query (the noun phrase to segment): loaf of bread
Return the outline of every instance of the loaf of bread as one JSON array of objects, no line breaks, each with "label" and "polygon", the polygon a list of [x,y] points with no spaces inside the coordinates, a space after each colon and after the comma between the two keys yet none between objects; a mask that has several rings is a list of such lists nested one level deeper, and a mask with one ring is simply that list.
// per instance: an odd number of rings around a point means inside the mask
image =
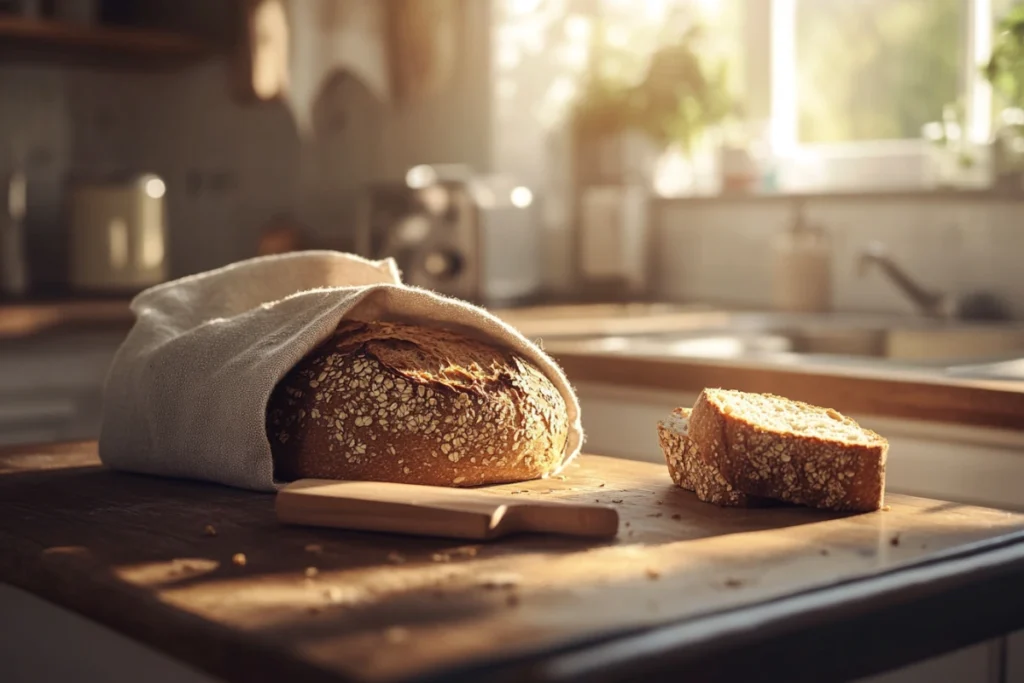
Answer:
[{"label": "loaf of bread", "polygon": [[306,356],[277,384],[268,402],[266,425],[277,479],[318,478],[385,481],[429,485],[465,487],[536,479],[556,471],[563,461],[569,430],[566,402],[550,380],[529,361],[511,352],[450,331],[406,323],[342,321],[333,336]]},{"label": "loaf of bread", "polygon": [[[835,411],[768,394],[757,394],[717,389],[704,389],[688,416],[685,434],[690,443],[674,461],[683,465],[686,476],[672,474],[674,481],[691,484],[702,500],[723,505],[757,505],[768,499],[838,511],[870,511],[879,509],[883,504],[888,440]],[[697,472],[703,477],[699,486]]]},{"label": "loaf of bread", "polygon": [[672,480],[677,486],[695,493],[700,500],[726,507],[754,507],[762,505],[766,502],[735,489],[726,481],[717,467],[704,461],[697,453],[697,446],[688,433],[691,410],[680,406],[672,412],[667,419],[658,423],[659,440]]}]

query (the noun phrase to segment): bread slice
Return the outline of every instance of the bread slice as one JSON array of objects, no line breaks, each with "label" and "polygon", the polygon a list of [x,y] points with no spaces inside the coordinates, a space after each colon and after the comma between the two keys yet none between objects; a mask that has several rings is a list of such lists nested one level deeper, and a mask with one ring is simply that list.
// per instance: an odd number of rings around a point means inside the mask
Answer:
[{"label": "bread slice", "polygon": [[698,398],[690,415],[688,435],[695,445],[693,452],[703,463],[701,467],[715,469],[730,486],[750,496],[772,498],[786,502],[839,511],[873,511],[883,506],[888,441],[836,411],[768,394],[758,394],[718,389],[705,389]]},{"label": "bread slice", "polygon": [[667,419],[658,423],[659,441],[666,460],[671,478],[677,486],[695,493],[700,500],[722,506],[731,507],[753,507],[762,505],[767,502],[734,489],[724,478],[716,466],[709,464],[699,456],[695,442],[689,437],[688,430],[691,411],[687,408],[680,407],[675,409]]}]

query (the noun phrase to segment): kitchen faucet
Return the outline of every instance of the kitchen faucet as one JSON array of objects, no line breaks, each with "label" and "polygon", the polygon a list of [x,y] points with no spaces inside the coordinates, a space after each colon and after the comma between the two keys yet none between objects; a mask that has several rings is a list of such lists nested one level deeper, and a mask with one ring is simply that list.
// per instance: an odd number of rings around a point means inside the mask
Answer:
[{"label": "kitchen faucet", "polygon": [[895,262],[881,242],[871,242],[862,249],[858,258],[858,274],[863,277],[873,265],[877,266],[915,305],[923,314],[930,317],[949,318],[954,317],[956,304],[953,298],[940,292],[929,291],[916,282],[908,273]]}]

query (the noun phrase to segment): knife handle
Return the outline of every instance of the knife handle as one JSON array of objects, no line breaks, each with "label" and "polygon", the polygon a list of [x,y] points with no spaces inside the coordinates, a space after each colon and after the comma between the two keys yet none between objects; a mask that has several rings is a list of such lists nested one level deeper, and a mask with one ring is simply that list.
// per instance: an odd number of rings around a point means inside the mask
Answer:
[{"label": "knife handle", "polygon": [[518,502],[514,505],[510,505],[493,530],[494,535],[503,535],[513,533],[549,533],[589,538],[612,538],[618,533],[619,519],[618,512],[614,508],[586,505],[538,504]]}]

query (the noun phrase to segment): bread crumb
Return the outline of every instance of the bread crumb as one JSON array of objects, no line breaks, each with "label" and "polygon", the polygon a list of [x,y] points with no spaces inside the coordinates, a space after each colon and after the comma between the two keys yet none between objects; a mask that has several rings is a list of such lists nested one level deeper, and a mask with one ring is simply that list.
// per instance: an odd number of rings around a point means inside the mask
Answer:
[{"label": "bread crumb", "polygon": [[232,563],[237,566],[242,567],[246,566],[247,560],[246,555],[242,553],[235,553],[232,558]]},{"label": "bread crumb", "polygon": [[390,563],[395,564],[401,564],[405,563],[406,559],[402,554],[396,551],[392,551],[387,555],[387,559]]},{"label": "bread crumb", "polygon": [[316,614],[321,612],[323,608],[317,605],[307,606],[307,611],[312,614]]},{"label": "bread crumb", "polygon": [[632,524],[628,521],[627,520],[624,524],[625,527],[630,527],[631,525]]},{"label": "bread crumb", "polygon": [[661,513],[653,513],[646,516],[654,518],[659,518],[663,516],[663,514]]},{"label": "bread crumb", "polygon": [[305,576],[308,578],[313,578],[317,576],[319,572],[318,567],[310,566],[305,569]]},{"label": "bread crumb", "polygon": [[477,555],[479,548],[476,546],[463,546],[450,551],[451,555],[452,554],[460,555],[470,557],[474,557]]},{"label": "bread crumb", "polygon": [[615,504],[619,504],[623,503],[623,499],[613,499],[611,502]]},{"label": "bread crumb", "polygon": [[829,549],[821,549],[820,554],[823,556],[827,556],[830,554],[828,550]]},{"label": "bread crumb", "polygon": [[660,578],[661,574],[657,569],[651,568],[647,568],[646,573],[647,577],[652,580],[656,580]]},{"label": "bread crumb", "polygon": [[890,545],[894,546],[894,547],[899,545],[900,541],[899,534],[896,534],[891,537],[890,541]]},{"label": "bread crumb", "polygon": [[564,481],[568,478],[564,475],[558,475],[554,478],[561,480],[562,481]]},{"label": "bread crumb", "polygon": [[518,605],[520,601],[518,595],[514,593],[509,593],[506,597],[506,604],[511,607],[514,607]]},{"label": "bread crumb", "polygon": [[309,544],[305,546],[305,551],[317,554],[322,553],[323,549],[323,546],[319,544]]},{"label": "bread crumb", "polygon": [[606,486],[606,483],[604,482],[600,482],[598,485],[599,488],[602,488]]},{"label": "bread crumb", "polygon": [[340,602],[343,596],[343,592],[340,588],[336,586],[332,586],[324,591],[324,597],[333,603]]},{"label": "bread crumb", "polygon": [[204,528],[204,535],[209,537],[213,537],[217,536],[217,532],[214,526],[210,524],[206,524]]},{"label": "bread crumb", "polygon": [[432,554],[432,560],[435,562],[449,562],[451,558],[449,554],[440,552]]},{"label": "bread crumb", "polygon": [[670,517],[674,520],[681,520],[682,518],[682,516],[681,515],[677,513],[678,514],[674,514]]},{"label": "bread crumb", "polygon": [[881,509],[881,511],[886,512],[890,511],[891,510],[891,506],[889,505],[884,505]]},{"label": "bread crumb", "polygon": [[733,578],[727,578],[724,583],[725,587],[730,588],[737,588],[742,586],[744,582],[741,580]]},{"label": "bread crumb", "polygon": [[512,573],[497,573],[492,575],[483,577],[480,580],[479,585],[486,589],[507,589],[516,587],[521,583],[521,579],[520,575]]},{"label": "bread crumb", "polygon": [[385,639],[390,643],[395,644],[404,642],[409,639],[410,634],[409,630],[403,627],[395,626],[387,629],[384,634]]}]

